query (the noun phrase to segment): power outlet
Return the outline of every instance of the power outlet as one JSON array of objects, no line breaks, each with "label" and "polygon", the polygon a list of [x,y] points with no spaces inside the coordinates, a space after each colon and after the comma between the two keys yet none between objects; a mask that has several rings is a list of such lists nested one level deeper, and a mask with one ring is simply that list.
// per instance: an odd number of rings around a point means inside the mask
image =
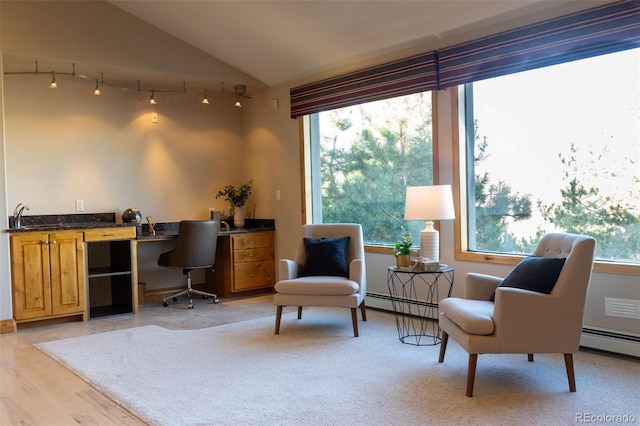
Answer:
[{"label": "power outlet", "polygon": [[75,208],[76,212],[83,212],[84,210],[84,200],[82,199],[76,199],[75,202]]}]

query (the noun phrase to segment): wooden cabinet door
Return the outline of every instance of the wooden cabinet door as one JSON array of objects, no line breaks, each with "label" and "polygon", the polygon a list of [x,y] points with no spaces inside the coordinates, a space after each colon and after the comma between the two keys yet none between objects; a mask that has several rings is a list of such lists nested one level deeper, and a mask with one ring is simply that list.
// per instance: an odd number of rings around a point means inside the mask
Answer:
[{"label": "wooden cabinet door", "polygon": [[50,266],[51,276],[51,299],[53,315],[59,315],[83,312],[86,304],[85,268],[84,255],[83,232],[68,232],[53,233],[49,235]]},{"label": "wooden cabinet door", "polygon": [[28,233],[28,234],[11,236],[11,253],[13,314],[16,320],[23,320],[44,317],[52,314],[48,234],[44,233]]}]

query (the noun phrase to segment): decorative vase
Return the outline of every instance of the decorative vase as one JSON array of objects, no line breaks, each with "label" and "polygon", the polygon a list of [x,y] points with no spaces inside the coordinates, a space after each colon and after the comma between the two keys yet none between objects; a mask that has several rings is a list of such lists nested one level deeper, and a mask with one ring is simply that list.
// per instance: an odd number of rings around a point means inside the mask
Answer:
[{"label": "decorative vase", "polygon": [[245,206],[235,206],[234,208],[234,212],[233,219],[234,227],[239,228],[240,228],[244,227],[245,223]]},{"label": "decorative vase", "polygon": [[408,268],[410,265],[410,255],[397,255],[396,258],[396,266],[399,268]]}]

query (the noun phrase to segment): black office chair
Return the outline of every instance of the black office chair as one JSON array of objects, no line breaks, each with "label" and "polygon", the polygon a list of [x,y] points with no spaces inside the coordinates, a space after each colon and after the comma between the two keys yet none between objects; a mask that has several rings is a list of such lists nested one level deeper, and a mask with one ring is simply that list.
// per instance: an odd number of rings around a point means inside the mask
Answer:
[{"label": "black office chair", "polygon": [[187,288],[163,299],[163,306],[167,307],[169,299],[177,300],[178,296],[187,294],[189,298],[189,309],[193,308],[192,294],[201,294],[203,298],[212,297],[214,303],[219,303],[219,299],[215,294],[197,290],[192,288],[191,271],[195,269],[209,269],[213,271],[216,251],[219,222],[211,220],[186,220],[180,222],[177,244],[173,250],[161,254],[157,262],[159,266],[171,268],[180,268],[187,277]]}]

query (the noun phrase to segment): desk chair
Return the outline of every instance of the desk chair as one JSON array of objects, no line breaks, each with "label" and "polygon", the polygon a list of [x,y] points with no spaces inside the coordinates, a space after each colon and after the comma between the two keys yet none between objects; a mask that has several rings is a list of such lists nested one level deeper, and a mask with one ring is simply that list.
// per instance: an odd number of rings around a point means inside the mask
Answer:
[{"label": "desk chair", "polygon": [[215,294],[209,293],[192,288],[191,271],[195,269],[209,269],[213,271],[216,251],[219,222],[211,220],[186,220],[180,222],[177,244],[173,250],[161,254],[157,263],[162,267],[182,269],[187,278],[187,288],[163,299],[163,306],[167,307],[169,298],[176,301],[178,296],[187,294],[189,298],[189,309],[193,308],[192,294],[200,294],[203,298],[212,297],[215,304],[220,302]]}]

